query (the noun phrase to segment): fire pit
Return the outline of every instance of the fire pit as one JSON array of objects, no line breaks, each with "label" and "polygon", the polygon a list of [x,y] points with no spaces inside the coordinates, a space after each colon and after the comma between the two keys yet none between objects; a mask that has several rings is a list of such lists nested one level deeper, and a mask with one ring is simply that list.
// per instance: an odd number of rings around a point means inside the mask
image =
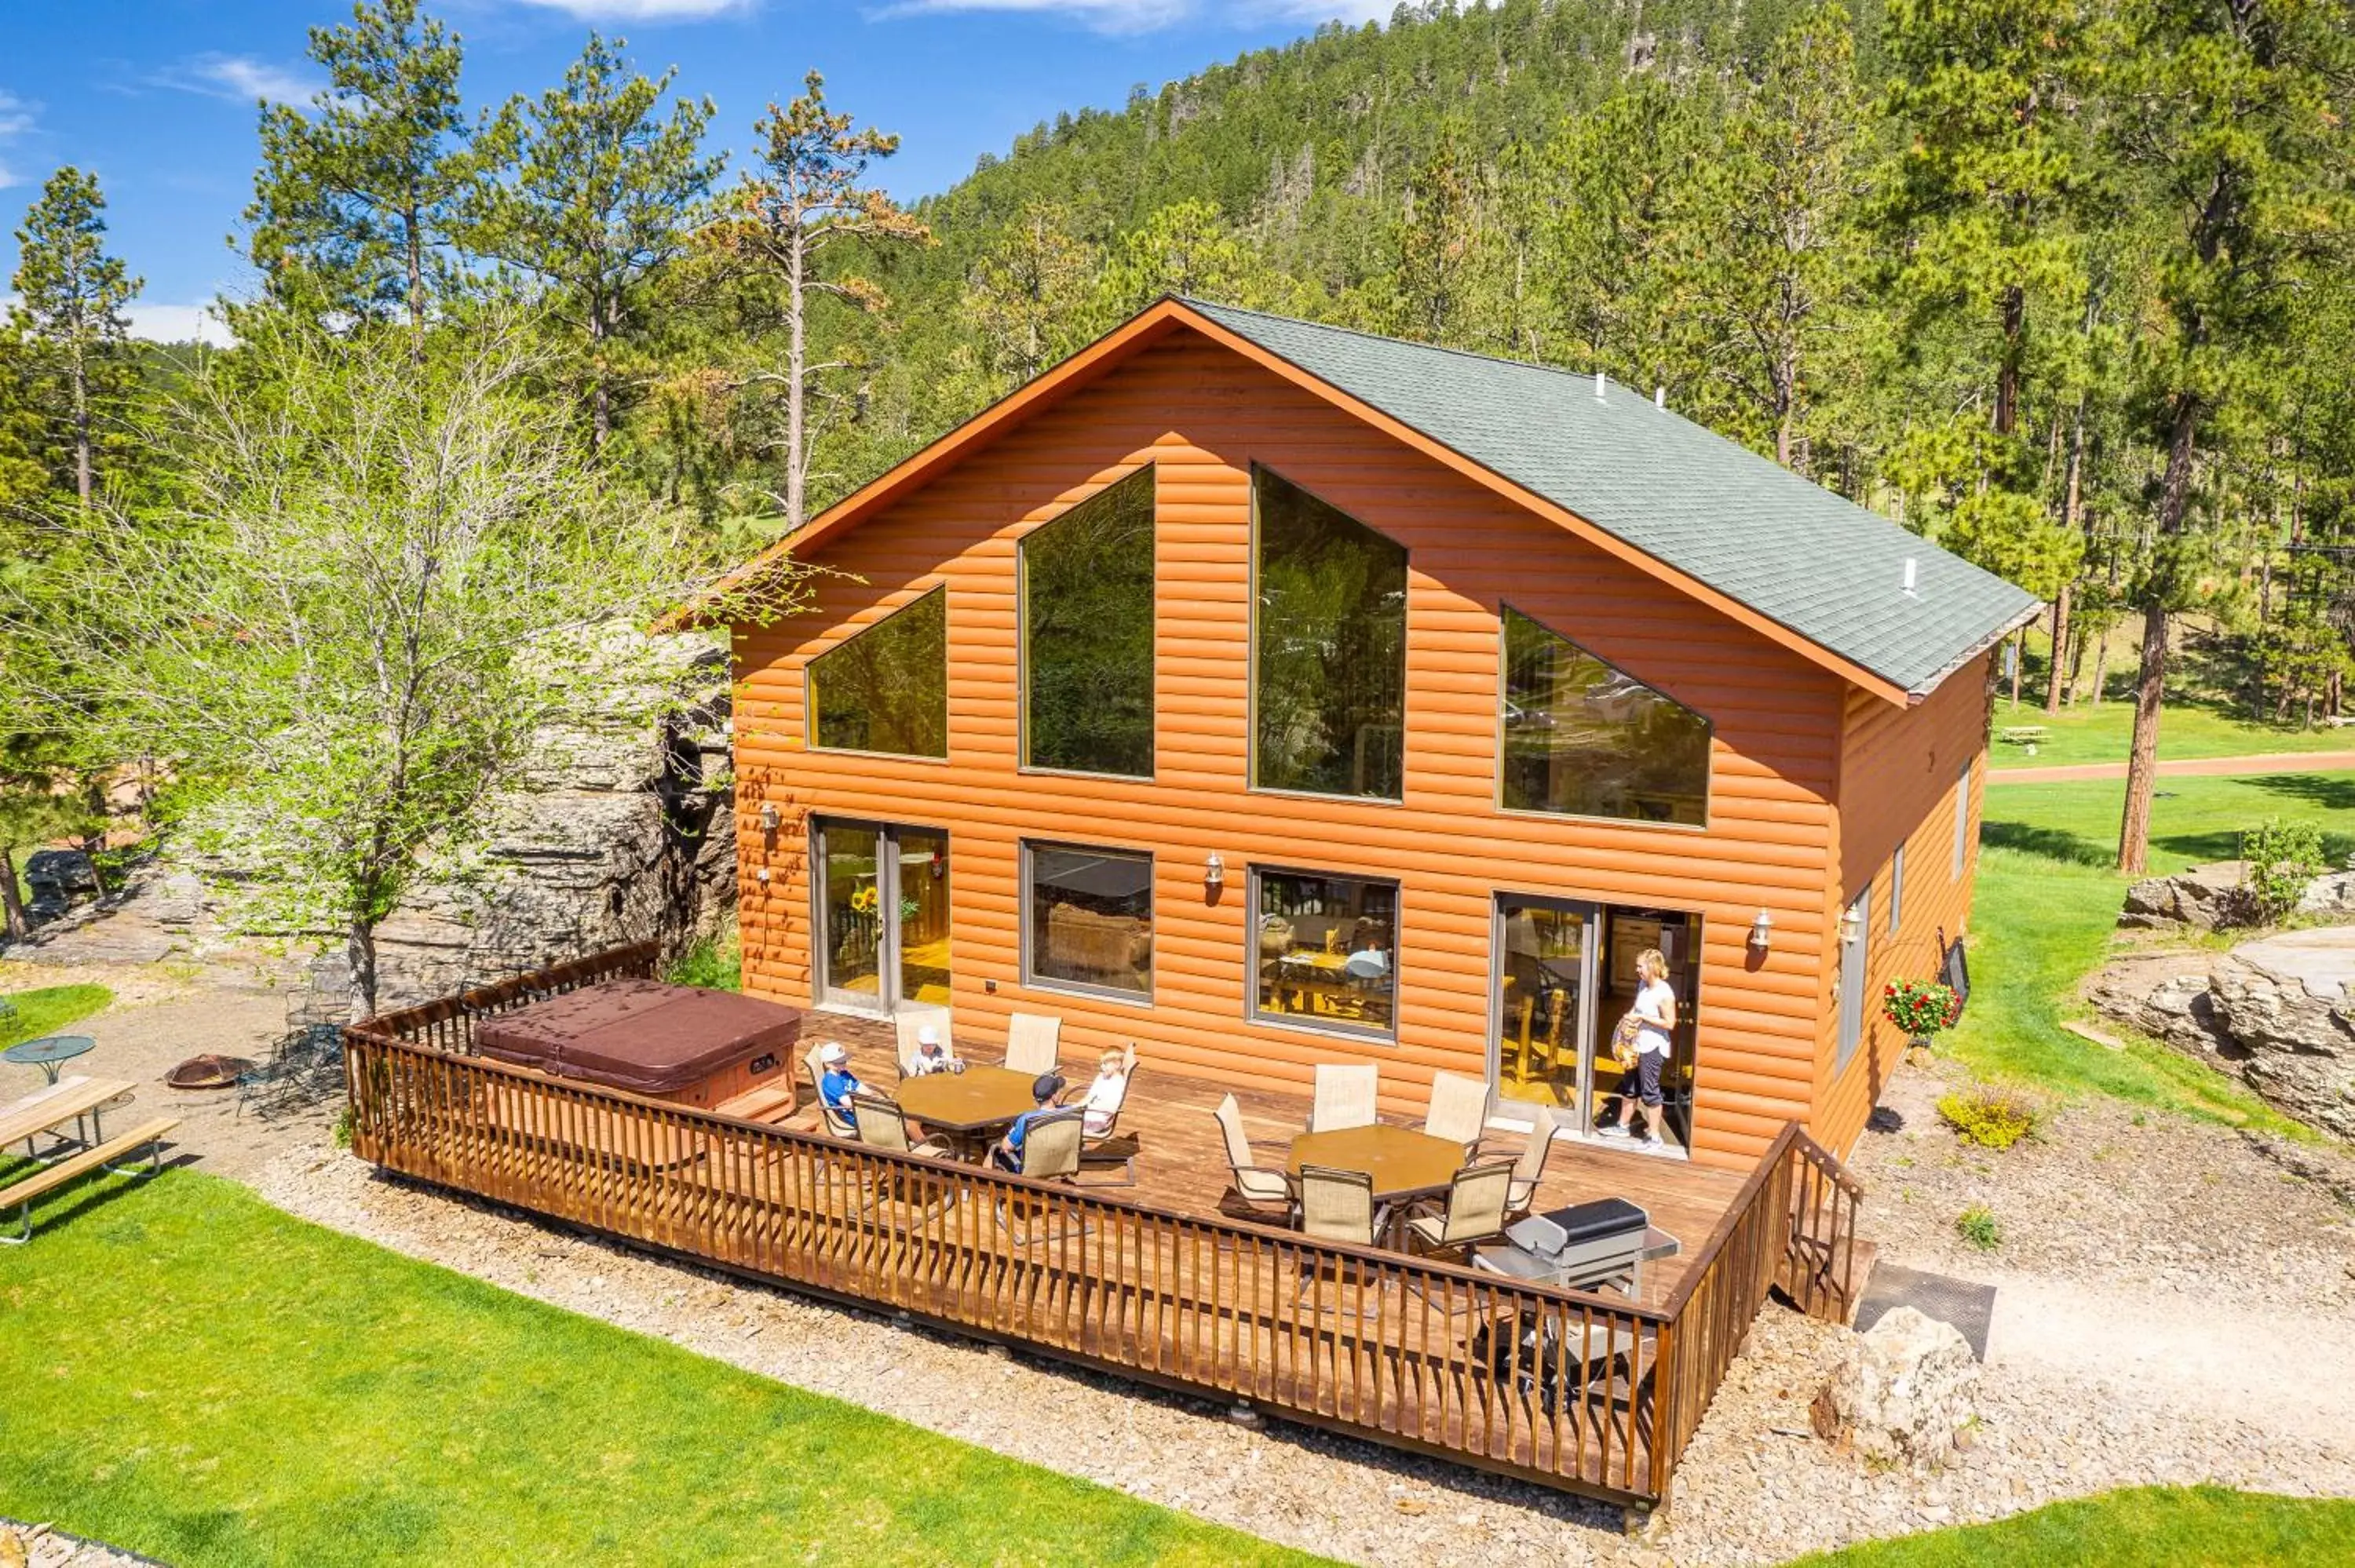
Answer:
[{"label": "fire pit", "polygon": [[197,1090],[218,1089],[235,1086],[241,1075],[253,1070],[255,1064],[248,1059],[218,1054],[208,1053],[186,1059],[167,1071],[163,1079],[166,1086],[176,1089]]}]

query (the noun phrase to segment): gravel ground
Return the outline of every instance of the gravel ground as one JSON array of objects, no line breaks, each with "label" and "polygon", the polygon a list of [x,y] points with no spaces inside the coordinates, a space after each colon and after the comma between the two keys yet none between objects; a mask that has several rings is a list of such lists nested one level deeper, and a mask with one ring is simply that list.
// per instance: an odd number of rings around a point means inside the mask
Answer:
[{"label": "gravel ground", "polygon": [[155,1560],[58,1531],[46,1524],[17,1521],[0,1515],[0,1568],[159,1568]]},{"label": "gravel ground", "polygon": [[[1290,1544],[1363,1563],[1758,1563],[1868,1538],[1990,1518],[2121,1485],[2206,1480],[2292,1493],[2355,1494],[2355,1391],[2235,1384],[2287,1342],[2354,1350],[2355,1239],[2342,1213],[2227,1133],[2103,1107],[2068,1113],[2042,1142],[1994,1160],[1963,1157],[1927,1107],[1940,1086],[1934,1075],[1912,1072],[1893,1097],[1909,1111],[1905,1131],[1870,1137],[1859,1159],[1873,1192],[1865,1227],[1886,1258],[1999,1282],[1997,1346],[1982,1380],[1982,1419],[1963,1462],[1942,1474],[1870,1473],[1811,1436],[1806,1410],[1846,1333],[1770,1306],[1680,1466],[1674,1508],[1641,1540],[1622,1536],[1615,1510],[1274,1421],[1256,1433],[1230,1424],[1220,1409],[655,1259],[468,1198],[389,1178],[325,1148],[288,1152],[261,1173],[262,1193],[291,1212],[547,1301],[660,1337],[750,1370]],[[2200,1337],[2222,1302],[2253,1331],[2221,1335],[2235,1353],[2187,1380],[2167,1335]],[[1975,1200],[1996,1206],[2007,1227],[2000,1270],[1952,1237],[1952,1215]],[[2065,1324],[2051,1353],[2027,1354],[2051,1319]],[[1059,1413],[1050,1429],[1016,1419],[1044,1405]]]}]

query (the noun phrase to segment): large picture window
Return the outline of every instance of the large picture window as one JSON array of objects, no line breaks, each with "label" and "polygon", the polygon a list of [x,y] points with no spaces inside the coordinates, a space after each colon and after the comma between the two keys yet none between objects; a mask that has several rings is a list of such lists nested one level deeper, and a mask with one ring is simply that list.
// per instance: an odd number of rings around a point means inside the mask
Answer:
[{"label": "large picture window", "polygon": [[1407,561],[1405,548],[1270,472],[1255,472],[1254,783],[1257,787],[1338,796],[1399,799],[1402,782]]},{"label": "large picture window", "polygon": [[1700,825],[1706,819],[1710,730],[1708,720],[1508,606],[1502,612],[1505,672],[1502,719],[1501,801],[1509,810]]},{"label": "large picture window", "polygon": [[808,693],[812,744],[819,747],[936,758],[946,757],[946,714],[945,587],[934,589],[813,660],[809,664]]},{"label": "large picture window", "polygon": [[1132,777],[1150,776],[1154,759],[1155,482],[1148,467],[1109,487],[1027,535],[1021,546],[1026,765],[1032,767]]},{"label": "large picture window", "polygon": [[1252,887],[1256,972],[1255,1012],[1262,1016],[1388,1036],[1393,1035],[1398,888],[1396,883],[1312,874],[1255,870]]},{"label": "large picture window", "polygon": [[1025,844],[1025,895],[1027,906],[1025,982],[1070,987],[1146,999],[1152,987],[1152,861],[1150,855],[1126,851],[1045,844]]}]

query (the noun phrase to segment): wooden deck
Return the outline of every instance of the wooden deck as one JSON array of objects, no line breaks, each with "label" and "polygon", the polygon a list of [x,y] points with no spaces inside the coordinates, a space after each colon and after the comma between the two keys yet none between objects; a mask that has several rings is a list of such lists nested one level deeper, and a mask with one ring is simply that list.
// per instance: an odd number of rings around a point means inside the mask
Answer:
[{"label": "wooden deck", "polygon": [[[1551,1288],[1394,1252],[1316,1240],[1224,1209],[1227,1165],[1210,1113],[1220,1089],[1145,1071],[1121,1124],[1138,1137],[1140,1187],[1078,1188],[846,1142],[794,1124],[744,1119],[562,1079],[478,1056],[471,1046],[474,1020],[615,973],[651,973],[652,948],[622,950],[355,1026],[345,1033],[354,1152],[381,1166],[800,1290],[897,1312],[1199,1394],[1244,1401],[1274,1414],[1643,1508],[1667,1499],[1677,1461],[1771,1288],[1825,1317],[1844,1312],[1853,1274],[1857,1186],[1793,1124],[1742,1181],[1649,1155],[1565,1145],[1555,1155],[1543,1202],[1619,1195],[1643,1204],[1684,1250],[1649,1271],[1641,1298]],[[1245,1124],[1273,1157],[1303,1123],[1302,1103],[1254,1095]],[[826,1018],[874,1080],[892,1079],[890,1043],[879,1026]]]},{"label": "wooden deck", "polygon": [[[1137,1139],[1137,1187],[1107,1192],[1160,1209],[1264,1223],[1267,1215],[1236,1201],[1224,1149],[1211,1112],[1224,1093],[1235,1093],[1247,1134],[1269,1165],[1280,1168],[1290,1139],[1305,1128],[1310,1102],[1301,1098],[1235,1089],[1155,1071],[1146,1040],[1135,1091],[1122,1109],[1120,1129]],[[1641,1304],[1657,1308],[1674,1295],[1702,1241],[1710,1234],[1744,1189],[1742,1176],[1604,1144],[1557,1139],[1536,1207],[1543,1209],[1604,1197],[1621,1197],[1645,1209],[1655,1225],[1679,1239],[1680,1254],[1646,1266]],[[897,1077],[893,1029],[886,1022],[850,1014],[815,1012],[805,1019],[805,1040],[837,1038],[852,1051],[852,1065],[869,1085],[887,1093]],[[1526,1142],[1519,1131],[1493,1129],[1482,1147],[1483,1157],[1518,1155]],[[797,1130],[817,1131],[817,1120],[805,1091],[794,1114],[780,1122]],[[988,1044],[959,1043],[962,1053],[976,1063],[993,1064],[996,1058]],[[1093,1065],[1067,1056],[1062,1070],[1076,1084],[1085,1084]]]}]

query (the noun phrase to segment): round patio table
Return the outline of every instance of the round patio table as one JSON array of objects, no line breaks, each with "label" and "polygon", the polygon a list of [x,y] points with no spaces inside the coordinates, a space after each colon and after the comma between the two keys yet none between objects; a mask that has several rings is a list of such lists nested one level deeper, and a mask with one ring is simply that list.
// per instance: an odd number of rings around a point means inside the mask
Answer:
[{"label": "round patio table", "polygon": [[1296,1179],[1305,1164],[1365,1173],[1371,1179],[1375,1202],[1392,1205],[1392,1245],[1403,1224],[1405,1201],[1445,1192],[1466,1161],[1464,1144],[1409,1128],[1378,1124],[1329,1131],[1302,1134],[1293,1140],[1286,1171]]},{"label": "round patio table", "polygon": [[93,1050],[96,1043],[92,1037],[59,1035],[28,1040],[0,1052],[0,1059],[13,1065],[40,1066],[51,1086],[59,1082],[62,1063]]},{"label": "round patio table", "polygon": [[968,1143],[1038,1107],[1032,1088],[1036,1076],[999,1066],[970,1065],[961,1073],[940,1072],[902,1080],[896,1095],[904,1114],[929,1132],[938,1130],[955,1134]]}]

